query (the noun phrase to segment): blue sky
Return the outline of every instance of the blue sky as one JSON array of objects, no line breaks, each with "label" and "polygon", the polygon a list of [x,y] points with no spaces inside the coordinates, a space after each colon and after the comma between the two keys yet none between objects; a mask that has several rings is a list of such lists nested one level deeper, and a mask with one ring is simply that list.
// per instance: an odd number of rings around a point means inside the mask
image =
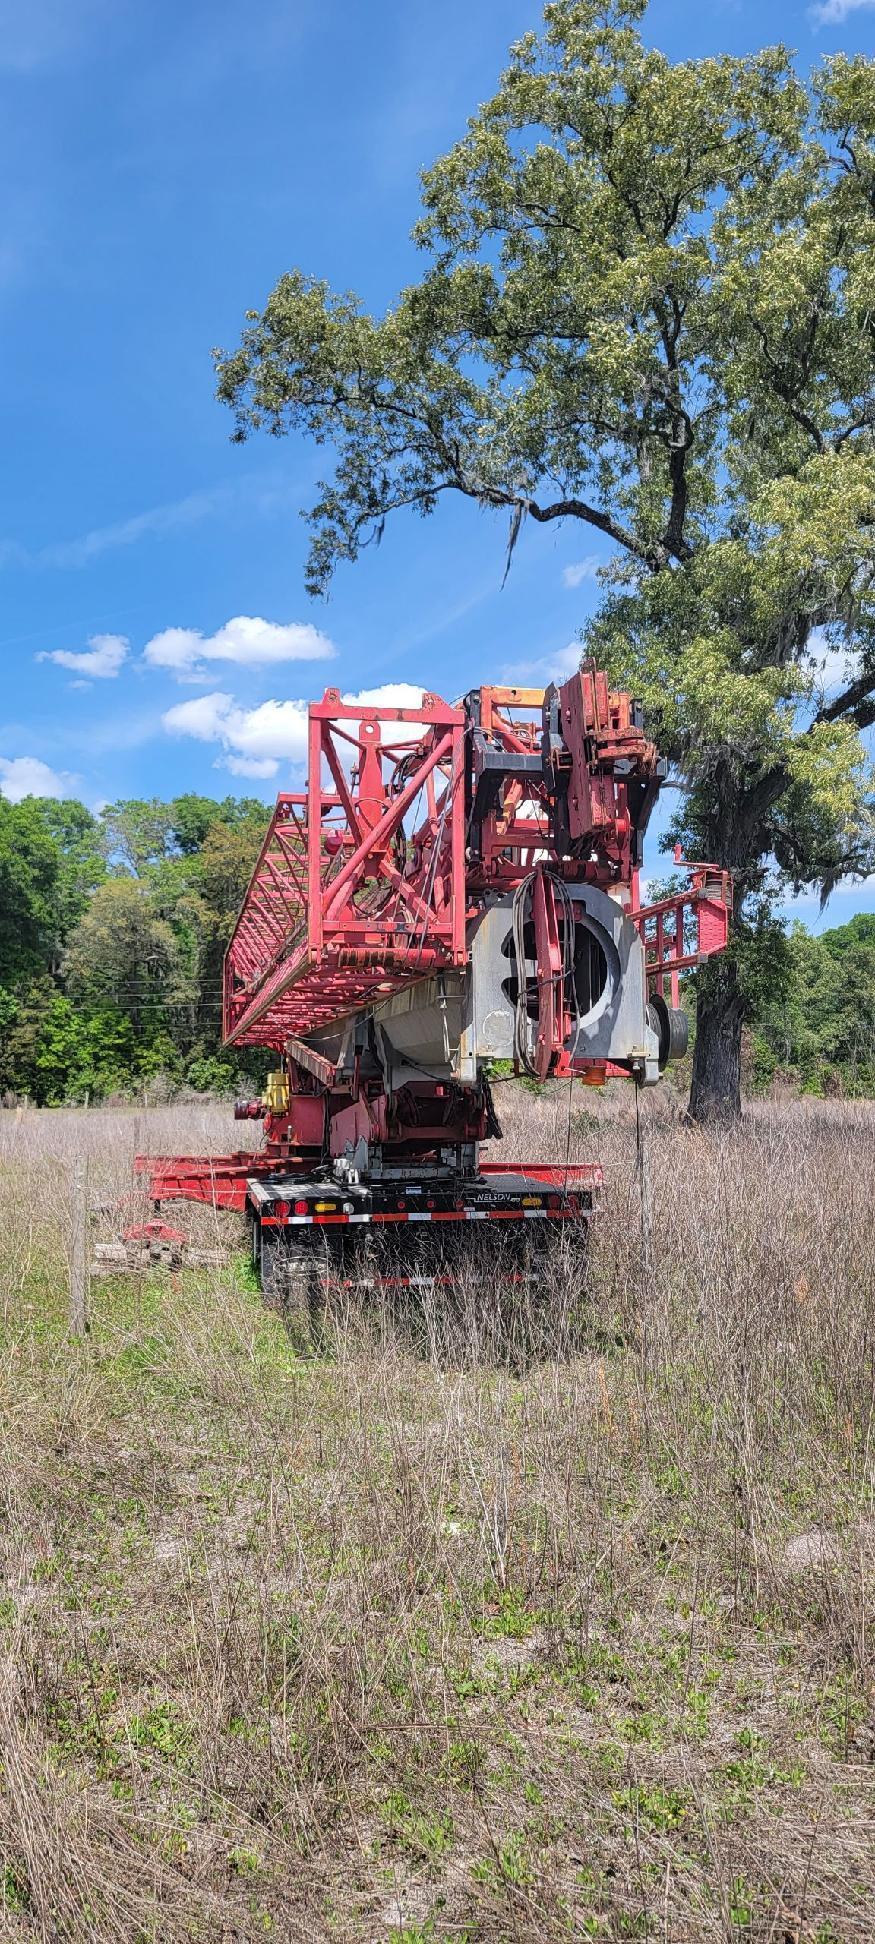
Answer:
[{"label": "blue sky", "polygon": [[[598,544],[574,527],[525,533],[503,592],[504,523],[449,501],[431,521],[395,520],[381,547],[338,575],[329,603],[311,603],[303,592],[304,527],[299,517],[319,470],[317,455],[297,441],[229,443],[230,416],[214,402],[210,346],[236,344],[245,309],[261,305],[281,271],[297,264],[383,309],[417,262],[407,236],[418,211],[417,172],[455,140],[474,104],[491,92],[510,41],[539,17],[531,0],[212,0],[0,0],[0,156],[5,192],[0,238],[6,460],[0,484],[0,789],[11,798],[28,787],[79,795],[93,805],[120,795],[273,791],[287,784],[298,733],[295,704],[333,683],[350,690],[413,682],[452,696],[478,681],[559,670],[594,598]],[[672,56],[749,48],[782,38],[797,48],[803,67],[835,47],[875,51],[875,0],[825,0],[822,6],[653,0],[645,31]],[[875,884],[836,893],[826,922],[875,906]]]}]

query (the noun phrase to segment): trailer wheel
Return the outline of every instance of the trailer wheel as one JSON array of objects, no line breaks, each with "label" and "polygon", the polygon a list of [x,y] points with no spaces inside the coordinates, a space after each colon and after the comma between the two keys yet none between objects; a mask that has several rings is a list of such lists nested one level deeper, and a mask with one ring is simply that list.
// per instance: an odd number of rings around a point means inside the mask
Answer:
[{"label": "trailer wheel", "polygon": [[310,1354],[315,1346],[315,1322],[320,1312],[318,1267],[311,1249],[304,1242],[291,1238],[286,1230],[266,1228],[259,1223],[257,1233],[258,1263],[262,1292],[266,1302],[280,1311],[295,1347],[305,1354]]}]

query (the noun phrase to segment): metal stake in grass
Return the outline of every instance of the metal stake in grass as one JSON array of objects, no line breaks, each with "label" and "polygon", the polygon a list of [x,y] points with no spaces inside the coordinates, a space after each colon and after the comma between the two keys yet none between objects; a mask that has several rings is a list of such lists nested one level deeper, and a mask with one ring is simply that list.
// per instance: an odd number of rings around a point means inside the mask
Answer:
[{"label": "metal stake in grass", "polygon": [[642,1368],[642,1389],[645,1435],[648,1430],[650,1344],[649,1339],[649,1313],[653,1289],[654,1260],[653,1249],[653,1214],[650,1157],[647,1125],[640,1113],[640,1091],[636,1083],[636,1128],[637,1168],[640,1197],[641,1251],[640,1318],[640,1337]]},{"label": "metal stake in grass", "polygon": [[70,1311],[70,1328],[73,1335],[84,1338],[89,1329],[88,1306],[88,1173],[87,1158],[78,1155],[73,1164],[71,1183]]},{"label": "metal stake in grass", "polygon": [[654,1269],[653,1238],[653,1217],[651,1160],[647,1129],[642,1127],[640,1137],[638,1157],[642,1251],[642,1274],[643,1290],[645,1294],[652,1288]]}]

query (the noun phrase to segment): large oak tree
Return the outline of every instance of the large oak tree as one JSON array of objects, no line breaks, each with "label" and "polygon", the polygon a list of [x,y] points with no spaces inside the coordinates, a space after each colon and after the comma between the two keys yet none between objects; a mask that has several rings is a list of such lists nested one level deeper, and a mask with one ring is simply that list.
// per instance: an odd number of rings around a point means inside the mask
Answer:
[{"label": "large oak tree", "polygon": [[281,277],[262,314],[250,312],[239,350],[218,356],[219,394],[236,412],[236,433],[301,431],[333,450],[333,468],[311,513],[310,590],[323,593],[338,562],[353,561],[399,507],[430,514],[448,492],[506,513],[510,552],[522,521],[567,521],[598,530],[614,547],[588,646],[637,692],[684,789],[673,835],[735,873],[736,909],[731,954],[699,975],[692,1111],[700,1116],[739,1111],[741,1024],[779,963],[773,907],[788,885],[822,887],[872,863],[870,778],[860,731],[875,720],[875,63],[835,56],[805,85],[784,48],[673,64],[641,38],[646,0],[552,0],[542,27],[514,46],[495,96],[475,114],[459,144],[423,176],[422,278],[380,319],[297,270]]}]

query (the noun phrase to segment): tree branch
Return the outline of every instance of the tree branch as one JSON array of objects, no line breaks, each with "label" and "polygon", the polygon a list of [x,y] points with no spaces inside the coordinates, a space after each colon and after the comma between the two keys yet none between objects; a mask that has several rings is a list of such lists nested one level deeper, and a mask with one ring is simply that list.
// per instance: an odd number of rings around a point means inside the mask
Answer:
[{"label": "tree branch", "polygon": [[[848,713],[860,727],[867,726],[875,717],[875,671],[870,670],[856,677],[839,696],[823,704],[813,720],[817,723],[833,722]],[[866,721],[860,721],[860,712],[866,717]]]},{"label": "tree branch", "polygon": [[[537,523],[546,523],[558,518],[575,517],[591,525],[605,534],[655,572],[662,570],[669,564],[670,550],[661,543],[647,544],[607,514],[576,498],[567,498],[542,508],[534,500],[526,499],[525,504],[526,511]],[[504,504],[512,503],[505,499]]]},{"label": "tree branch", "polygon": [[755,318],[751,320],[769,368],[773,388],[776,395],[785,405],[796,423],[813,441],[818,451],[823,453],[826,443],[820,429],[807,411],[798,403],[798,393],[808,375],[812,350],[820,308],[819,300],[814,309],[809,331],[809,342],[806,352],[797,354],[802,376],[794,388],[783,374],[778,360],[770,349],[765,329]]}]

